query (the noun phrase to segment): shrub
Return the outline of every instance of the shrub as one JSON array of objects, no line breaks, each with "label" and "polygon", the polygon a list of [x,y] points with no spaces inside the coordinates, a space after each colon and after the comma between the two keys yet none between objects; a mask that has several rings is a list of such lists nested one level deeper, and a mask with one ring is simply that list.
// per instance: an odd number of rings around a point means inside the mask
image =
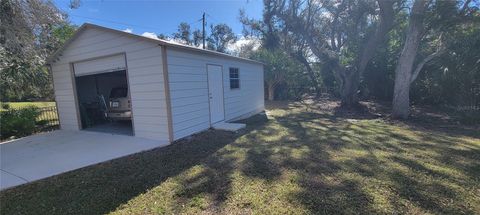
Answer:
[{"label": "shrub", "polygon": [[480,124],[480,111],[476,110],[468,110],[464,111],[460,111],[456,114],[458,114],[460,123],[467,125],[475,125]]},{"label": "shrub", "polygon": [[4,109],[10,109],[10,105],[7,103],[1,103],[1,108]]},{"label": "shrub", "polygon": [[4,111],[0,111],[0,123],[1,139],[11,138],[12,136],[17,137],[26,136],[32,134],[36,129],[36,119],[40,114],[40,110],[36,107],[28,107],[20,109],[11,109]]}]

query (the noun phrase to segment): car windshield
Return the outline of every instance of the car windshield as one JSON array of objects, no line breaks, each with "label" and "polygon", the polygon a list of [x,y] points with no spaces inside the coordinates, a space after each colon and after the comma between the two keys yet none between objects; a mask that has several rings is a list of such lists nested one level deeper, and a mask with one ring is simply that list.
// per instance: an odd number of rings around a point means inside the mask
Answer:
[{"label": "car windshield", "polygon": [[127,97],[127,88],[113,88],[110,93],[110,98],[118,98]]}]

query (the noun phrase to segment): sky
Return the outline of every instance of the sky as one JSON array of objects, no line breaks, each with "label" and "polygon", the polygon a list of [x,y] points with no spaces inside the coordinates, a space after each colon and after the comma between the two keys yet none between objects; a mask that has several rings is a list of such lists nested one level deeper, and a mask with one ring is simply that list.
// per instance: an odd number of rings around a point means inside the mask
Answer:
[{"label": "sky", "polygon": [[187,0],[172,1],[160,0],[141,1],[127,0],[81,0],[81,4],[79,8],[75,9],[68,8],[70,0],[53,0],[57,7],[68,14],[70,20],[73,24],[80,25],[87,22],[119,30],[122,30],[141,35],[148,36],[162,33],[169,36],[176,31],[180,22],[186,22],[190,24],[192,29],[201,29],[202,25],[201,18],[204,11],[206,13],[207,25],[207,32],[211,23],[214,24],[224,23],[230,26],[236,34],[241,35],[242,31],[242,26],[239,20],[239,10],[244,9],[248,17],[259,19],[261,18],[263,5],[261,0]]}]

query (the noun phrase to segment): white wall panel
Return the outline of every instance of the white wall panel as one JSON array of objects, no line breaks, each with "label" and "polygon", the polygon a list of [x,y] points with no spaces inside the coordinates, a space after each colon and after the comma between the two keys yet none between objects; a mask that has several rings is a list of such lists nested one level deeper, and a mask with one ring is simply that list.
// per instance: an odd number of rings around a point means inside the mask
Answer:
[{"label": "white wall panel", "polygon": [[[208,101],[207,64],[219,65],[223,67],[223,77],[225,108],[225,117],[226,121],[243,117],[247,117],[263,110],[264,105],[263,98],[263,65],[222,57],[197,53],[193,53],[183,50],[167,47],[167,59],[169,75],[170,93],[172,100],[172,108],[174,135],[175,140],[209,128],[210,126],[209,101]],[[240,71],[240,81],[241,88],[237,90],[230,90],[229,85],[228,67],[237,67]]]},{"label": "white wall panel", "polygon": [[[73,95],[73,89],[70,64],[76,62],[75,67],[81,73],[87,74],[93,71],[112,69],[124,66],[128,68],[128,74],[134,119],[135,135],[142,137],[168,141],[168,131],[161,47],[158,44],[96,28],[88,28],[80,35],[65,49],[56,62],[52,64],[52,71],[55,84],[55,89],[62,129],[78,130],[78,122]],[[227,121],[249,116],[264,109],[263,94],[263,69],[262,65],[235,59],[189,51],[172,47],[167,47],[167,56],[172,113],[174,140],[190,135],[209,128],[210,122],[207,76],[206,70],[207,64],[221,65],[223,69],[225,120]],[[229,66],[239,68],[240,76],[240,90],[230,90],[228,71]],[[108,56],[112,57],[116,54],[126,54],[126,65],[118,64],[115,60],[98,62],[91,64],[83,62],[85,60]]]},{"label": "white wall panel", "polygon": [[110,72],[114,71],[125,70],[126,66],[125,59],[125,55],[121,54],[119,55],[110,56],[106,57],[103,57],[91,60],[74,63],[74,68],[75,76],[82,76],[101,73],[102,72]]},{"label": "white wall panel", "polygon": [[[120,67],[129,67],[127,72],[130,86],[130,92],[132,99],[132,106],[135,136],[160,140],[164,141],[168,141],[168,132],[166,108],[163,80],[163,70],[161,48],[157,44],[95,28],[88,28],[70,44],[66,48],[60,56],[58,61],[52,64],[52,69],[55,86],[56,100],[58,105],[61,125],[62,129],[75,130],[79,130],[73,95],[73,88],[71,78],[70,64],[75,62],[75,73],[80,73],[87,74],[93,71],[100,71]],[[99,58],[95,61],[84,61],[93,58]]]}]

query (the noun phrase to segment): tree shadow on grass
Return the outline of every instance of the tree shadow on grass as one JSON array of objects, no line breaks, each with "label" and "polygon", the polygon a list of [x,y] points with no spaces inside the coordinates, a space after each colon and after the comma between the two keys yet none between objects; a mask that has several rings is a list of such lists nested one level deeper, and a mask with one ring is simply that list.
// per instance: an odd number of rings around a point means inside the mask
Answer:
[{"label": "tree shadow on grass", "polygon": [[[205,160],[201,165],[203,167],[201,172],[193,177],[185,178],[181,180],[181,188],[175,195],[180,200],[179,204],[189,205],[197,208],[205,209],[209,207],[214,209],[219,207],[227,198],[231,191],[231,184],[230,175],[234,168],[234,158],[224,158],[220,155],[215,154]],[[199,205],[196,203],[199,198],[205,198],[209,197],[213,200],[213,205]],[[176,211],[176,213],[182,213],[182,211]]]},{"label": "tree shadow on grass", "polygon": [[[147,151],[116,159],[96,165],[83,168],[7,190],[2,191],[0,195],[2,214],[29,214],[33,212],[37,214],[104,214],[115,210],[121,205],[161,184],[167,179],[178,175],[190,168],[197,165],[205,165],[207,170],[200,175],[184,182],[187,188],[179,192],[179,197],[190,198],[200,193],[210,193],[215,196],[215,200],[219,202],[225,200],[229,192],[229,182],[227,175],[233,168],[232,159],[225,159],[220,155],[213,155],[221,149],[235,140],[240,134],[218,131],[207,131],[196,135],[187,140],[182,140],[168,146]],[[250,124],[247,132],[263,125],[259,119]]]},{"label": "tree shadow on grass", "polygon": [[[287,169],[295,171],[298,175],[294,181],[303,189],[298,192],[292,193],[292,201],[297,202],[303,205],[312,213],[334,214],[341,213],[367,213],[371,211],[368,206],[369,198],[361,189],[360,184],[353,179],[329,178],[344,170],[342,164],[333,160],[334,152],[341,150],[349,144],[341,140],[345,135],[340,128],[331,124],[338,122],[336,118],[321,114],[313,113],[299,113],[297,114],[289,114],[275,119],[278,124],[289,130],[289,134],[294,136],[295,141],[289,144],[289,147],[284,147],[280,152],[283,159],[276,165],[278,169]],[[368,168],[370,161],[367,159],[361,159],[354,163],[356,167],[363,174],[370,175],[374,174]],[[292,156],[292,151],[296,150],[300,146],[305,147],[304,153],[299,156]],[[306,128],[305,123],[313,123],[317,130],[310,127]],[[323,119],[320,121],[311,121],[316,119]],[[365,166],[362,171],[360,165]],[[314,129],[316,132],[309,132]]]},{"label": "tree shadow on grass", "polygon": [[[435,131],[427,132],[423,131],[402,133],[387,124],[377,123],[367,124],[352,122],[338,117],[326,115],[319,113],[306,113],[300,112],[283,115],[275,118],[277,123],[290,130],[289,134],[294,135],[296,140],[290,143],[292,147],[304,146],[308,148],[301,158],[290,156],[286,153],[282,154],[284,158],[282,162],[277,165],[279,169],[285,168],[294,170],[300,175],[296,181],[303,189],[299,192],[292,193],[292,199],[301,203],[312,213],[328,214],[347,213],[365,214],[386,212],[373,202],[373,198],[379,198],[368,187],[376,183],[380,179],[389,185],[382,185],[389,195],[381,196],[390,202],[382,207],[393,207],[394,211],[406,213],[412,212],[423,213],[454,213],[460,211],[467,213],[474,213],[471,207],[464,206],[465,202],[462,191],[450,187],[464,186],[468,189],[473,186],[474,177],[479,177],[478,164],[480,153],[477,147],[472,145],[467,149],[454,149],[459,144],[469,144],[465,142],[459,143],[456,137],[449,138],[446,134]],[[444,173],[425,166],[420,162],[431,162],[444,168],[452,168],[467,176],[466,180],[461,180],[453,173]],[[419,154],[427,150],[433,151],[431,155],[413,160],[406,157]],[[358,151],[358,155],[352,154],[351,158],[336,160],[337,156],[345,156],[345,151]],[[440,202],[451,202],[446,204]]]},{"label": "tree shadow on grass", "polygon": [[[390,200],[390,204],[394,206],[396,210],[406,213],[426,213],[427,211],[442,214],[456,214],[460,211],[457,208],[443,204],[441,204],[450,201],[459,201],[462,199],[457,199],[457,192],[442,184],[436,182],[430,183],[425,183],[419,180],[415,176],[407,175],[401,171],[393,170],[388,172],[390,180],[394,183],[393,187],[400,198]],[[418,205],[414,208],[409,208],[405,209],[405,202]],[[466,208],[462,208],[463,213],[473,214],[473,210]]]},{"label": "tree shadow on grass", "polygon": [[308,188],[301,192],[297,192],[292,195],[296,201],[300,202],[313,214],[371,214],[373,210],[370,208],[371,200],[361,189],[361,185],[357,182],[353,180],[340,180],[334,184],[323,177],[312,177],[310,174],[302,177],[298,182],[301,187]]},{"label": "tree shadow on grass", "polygon": [[260,178],[271,181],[277,178],[281,174],[279,168],[276,163],[271,160],[271,157],[273,153],[272,150],[265,147],[257,147],[248,150],[246,158],[242,168],[242,171],[246,176]]},{"label": "tree shadow on grass", "polygon": [[[184,141],[159,149],[133,155],[61,175],[5,191],[0,194],[3,214],[27,214],[33,212],[40,214],[103,214],[117,209],[122,205],[156,188],[172,177],[181,185],[173,190],[176,205],[172,212],[183,213],[182,205],[192,205],[201,212],[222,213],[226,207],[257,212],[261,207],[270,208],[270,204],[253,206],[252,198],[235,199],[233,191],[254,192],[259,190],[234,187],[235,183],[248,182],[263,188],[261,192],[267,192],[269,188],[287,188],[280,183],[293,183],[295,189],[284,191],[271,191],[276,200],[283,198],[282,192],[287,192],[287,200],[283,199],[276,204],[294,204],[293,212],[305,211],[312,214],[424,213],[474,213],[465,196],[471,195],[467,189],[476,190],[475,178],[479,178],[479,146],[441,132],[394,126],[383,121],[369,120],[355,120],[311,109],[307,112],[297,105],[288,105],[282,109],[282,114],[275,115],[267,124],[264,116],[247,119],[247,129],[242,133],[234,134],[229,132],[209,131],[200,134],[188,141]],[[213,203],[201,204],[204,196],[212,197]],[[149,213],[141,210],[136,213]]]}]

